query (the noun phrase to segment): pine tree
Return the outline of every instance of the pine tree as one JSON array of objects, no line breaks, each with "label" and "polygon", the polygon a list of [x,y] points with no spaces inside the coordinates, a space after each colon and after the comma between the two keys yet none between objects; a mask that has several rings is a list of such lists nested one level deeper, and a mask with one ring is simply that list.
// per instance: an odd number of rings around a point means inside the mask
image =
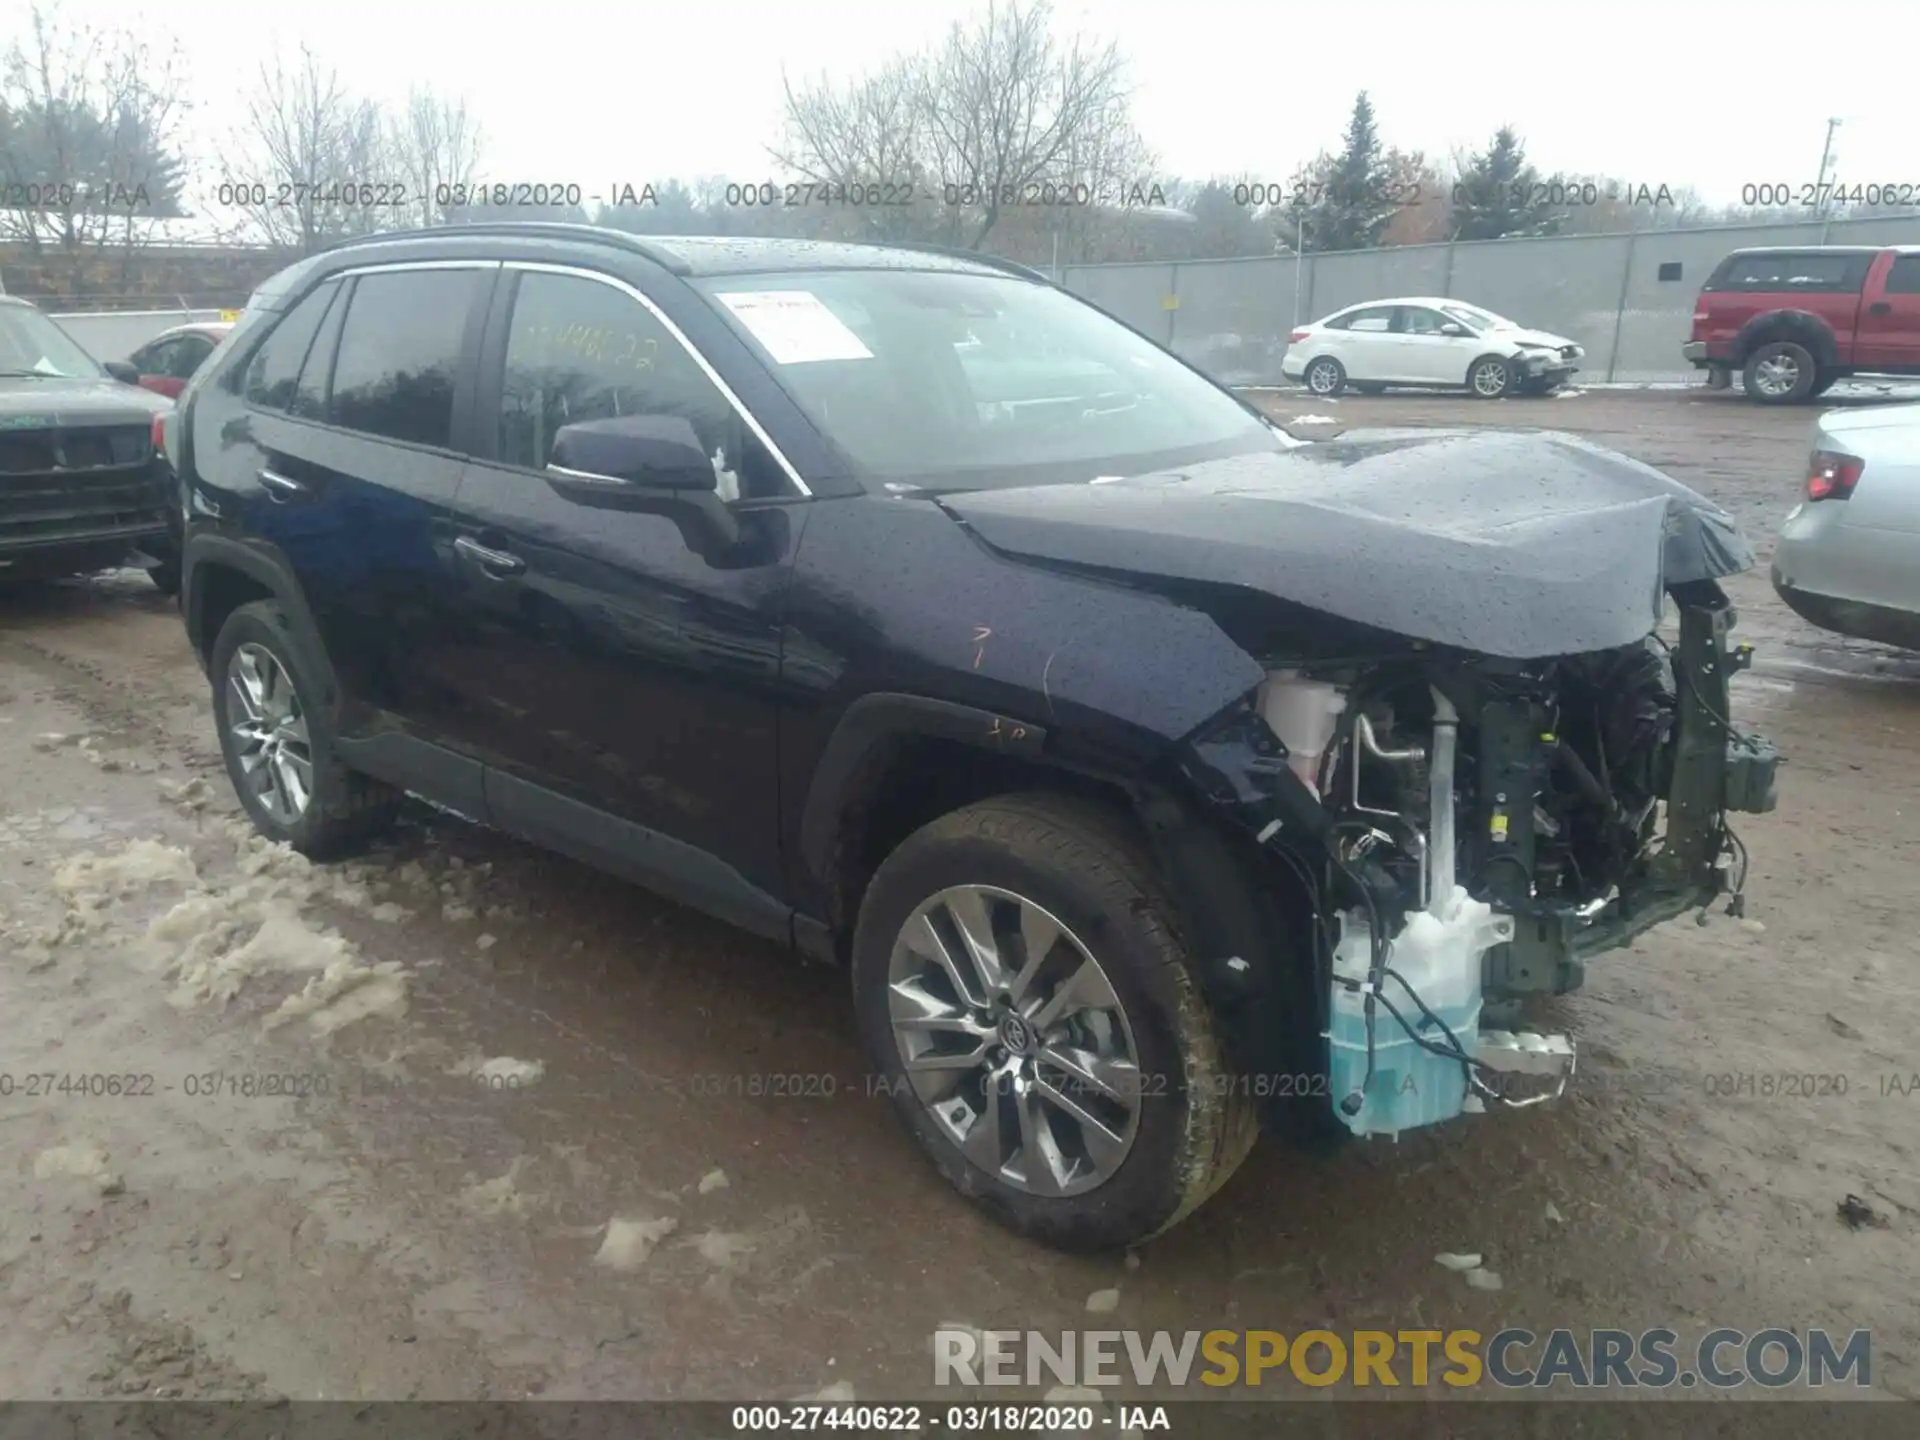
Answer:
[{"label": "pine tree", "polygon": [[1535,167],[1527,161],[1523,144],[1512,126],[1502,125],[1486,150],[1472,154],[1452,189],[1452,239],[1481,240],[1512,236],[1544,236],[1558,233],[1567,219],[1565,202],[1556,205],[1555,185],[1544,181]]},{"label": "pine tree", "polygon": [[1335,251],[1378,246],[1387,227],[1406,198],[1396,192],[1396,176],[1402,168],[1399,157],[1382,146],[1369,93],[1363,90],[1357,95],[1340,152],[1332,155],[1324,152],[1299,170],[1290,185],[1288,201],[1277,218],[1283,239],[1291,246],[1298,235],[1307,251]]}]

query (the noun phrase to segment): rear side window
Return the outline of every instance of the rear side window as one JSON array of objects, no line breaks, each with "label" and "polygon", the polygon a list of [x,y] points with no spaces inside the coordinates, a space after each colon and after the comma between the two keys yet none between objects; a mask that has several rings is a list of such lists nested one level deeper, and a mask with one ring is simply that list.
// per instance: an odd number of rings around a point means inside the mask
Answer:
[{"label": "rear side window", "polygon": [[441,448],[451,444],[453,400],[462,344],[478,270],[421,270],[361,275],[349,300],[335,358],[329,418],[333,424],[383,438]]},{"label": "rear side window", "polygon": [[1920,294],[1920,254],[1898,256],[1890,269],[1885,287],[1887,293]]},{"label": "rear side window", "polygon": [[1784,252],[1772,254],[1735,255],[1722,262],[1703,289],[1707,291],[1778,291],[1839,292],[1859,290],[1870,257],[1828,252]]},{"label": "rear side window", "polygon": [[313,340],[340,287],[335,284],[325,284],[303,300],[276,325],[246,367],[243,389],[247,402],[254,407],[284,412],[290,409],[300,377],[301,370]]},{"label": "rear side window", "polygon": [[1385,306],[1367,308],[1351,312],[1328,322],[1328,328],[1361,332],[1383,333],[1389,330],[1395,313],[1395,307]]}]

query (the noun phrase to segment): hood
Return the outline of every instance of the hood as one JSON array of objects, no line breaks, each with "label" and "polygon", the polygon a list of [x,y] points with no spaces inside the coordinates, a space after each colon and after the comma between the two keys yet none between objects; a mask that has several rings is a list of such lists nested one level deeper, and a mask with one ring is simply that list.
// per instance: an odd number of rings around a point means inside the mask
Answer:
[{"label": "hood", "polygon": [[1524,345],[1548,346],[1557,349],[1579,343],[1567,337],[1532,329],[1516,328],[1495,331],[1490,333]]},{"label": "hood", "polygon": [[172,401],[153,392],[103,377],[78,379],[51,377],[0,377],[0,429],[16,430],[116,424],[149,423],[153,415],[172,408]]},{"label": "hood", "polygon": [[1647,465],[1565,433],[1427,430],[1361,433],[1288,451],[1237,457],[1131,479],[943,495],[938,502],[996,551],[1020,560],[1084,567],[1141,580],[1208,582],[1244,588],[1400,636],[1506,658],[1529,659],[1612,648],[1636,642],[1657,627],[1666,586],[1735,574],[1752,566],[1753,554],[1733,519],[1705,499]]}]

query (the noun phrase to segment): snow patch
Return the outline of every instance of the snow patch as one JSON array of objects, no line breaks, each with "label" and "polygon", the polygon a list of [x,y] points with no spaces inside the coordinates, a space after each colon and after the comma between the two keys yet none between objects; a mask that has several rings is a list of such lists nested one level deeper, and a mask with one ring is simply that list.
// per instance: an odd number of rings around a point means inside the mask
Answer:
[{"label": "snow patch", "polygon": [[704,1195],[728,1188],[730,1181],[722,1169],[715,1168],[702,1177],[697,1186],[697,1193]]},{"label": "snow patch", "polygon": [[594,1258],[594,1264],[620,1272],[632,1272],[644,1264],[658,1244],[677,1229],[679,1221],[674,1216],[657,1219],[639,1220],[613,1219],[608,1222],[605,1238]]},{"label": "snow patch", "polygon": [[475,1055],[456,1064],[448,1073],[465,1078],[492,1089],[516,1089],[530,1087],[544,1076],[544,1063],[536,1060],[523,1060],[508,1056],[485,1058]]},{"label": "snow patch", "polygon": [[541,1204],[540,1198],[521,1189],[521,1180],[530,1162],[529,1157],[520,1156],[511,1161],[506,1172],[496,1178],[469,1186],[460,1196],[460,1204],[472,1213],[487,1218],[524,1217]]},{"label": "snow patch", "polygon": [[733,1234],[710,1230],[696,1238],[695,1247],[700,1256],[711,1264],[724,1268],[731,1267],[736,1261],[756,1248],[753,1241],[745,1234]]},{"label": "snow patch", "polygon": [[303,1017],[314,1034],[325,1036],[360,1020],[377,1017],[397,1019],[405,1014],[408,996],[405,970],[398,962],[380,962],[369,965],[349,956],[331,963],[322,974],[309,980],[301,992],[287,998],[266,1020],[270,1030]]},{"label": "snow patch", "polygon": [[171,883],[192,886],[200,881],[197,869],[185,848],[164,845],[151,839],[136,840],[117,853],[81,855],[67,860],[55,872],[52,888],[76,909],[93,910],[158,884]]},{"label": "snow patch", "polygon": [[1288,423],[1295,425],[1307,425],[1336,424],[1341,423],[1337,417],[1312,414],[1294,416]]}]

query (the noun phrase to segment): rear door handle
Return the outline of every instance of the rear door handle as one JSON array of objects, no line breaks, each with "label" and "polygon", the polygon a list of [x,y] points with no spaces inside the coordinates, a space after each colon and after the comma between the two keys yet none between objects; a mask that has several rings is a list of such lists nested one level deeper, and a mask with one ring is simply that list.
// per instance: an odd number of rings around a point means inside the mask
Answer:
[{"label": "rear door handle", "polygon": [[1885,315],[1892,312],[1892,305],[1888,302],[1875,302],[1869,306],[1868,314],[1876,316]]},{"label": "rear door handle", "polygon": [[312,493],[304,482],[282,474],[270,468],[263,468],[258,471],[258,479],[266,488],[269,498],[281,502],[305,496]]},{"label": "rear door handle", "polygon": [[454,540],[453,547],[457,553],[477,564],[487,574],[500,578],[515,576],[524,573],[526,565],[525,561],[509,552],[485,546],[470,537],[462,536]]}]

